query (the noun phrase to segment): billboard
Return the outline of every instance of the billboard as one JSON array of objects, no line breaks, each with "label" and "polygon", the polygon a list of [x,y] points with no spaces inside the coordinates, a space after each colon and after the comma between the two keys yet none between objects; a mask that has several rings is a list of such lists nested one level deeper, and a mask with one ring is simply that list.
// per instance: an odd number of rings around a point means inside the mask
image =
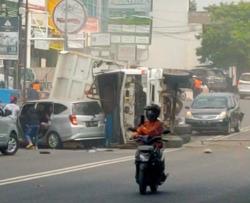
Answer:
[{"label": "billboard", "polygon": [[19,37],[19,24],[18,17],[0,17],[0,59],[9,60],[18,60],[18,53],[19,45],[18,47]]},{"label": "billboard", "polygon": [[[48,0],[47,3],[47,8],[49,15],[49,19],[48,24],[49,22],[50,34],[51,32],[53,36],[56,37],[62,36],[61,32],[58,29],[55,24],[53,20],[53,14],[55,10],[57,5],[62,1],[60,0]],[[95,17],[92,17],[86,16],[86,19],[85,26],[75,34],[79,34],[88,33],[99,32],[100,30],[99,20]],[[54,41],[50,42],[50,47],[51,49],[62,50],[63,48],[63,42],[61,41]],[[77,41],[81,44],[81,45],[84,43]],[[63,32],[63,28],[62,26],[62,30]]]},{"label": "billboard", "polygon": [[[117,42],[115,43],[124,44],[150,44],[151,42],[152,23],[152,19],[150,15],[152,10],[152,0],[109,0],[109,7],[108,14],[109,12],[108,25],[108,32],[112,33],[114,40],[112,40]],[[121,40],[117,40],[119,35]]]}]

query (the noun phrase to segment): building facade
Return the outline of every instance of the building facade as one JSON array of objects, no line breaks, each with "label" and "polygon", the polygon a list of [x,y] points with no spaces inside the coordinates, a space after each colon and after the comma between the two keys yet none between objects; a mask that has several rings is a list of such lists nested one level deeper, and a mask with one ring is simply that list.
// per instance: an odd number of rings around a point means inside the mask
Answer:
[{"label": "building facade", "polygon": [[196,55],[196,48],[200,46],[200,41],[196,37],[202,30],[202,26],[198,24],[188,24],[189,0],[155,0],[153,6],[152,19],[153,17],[152,43],[149,47],[148,56],[147,60],[141,62],[141,65],[157,68],[190,69],[200,64]]}]

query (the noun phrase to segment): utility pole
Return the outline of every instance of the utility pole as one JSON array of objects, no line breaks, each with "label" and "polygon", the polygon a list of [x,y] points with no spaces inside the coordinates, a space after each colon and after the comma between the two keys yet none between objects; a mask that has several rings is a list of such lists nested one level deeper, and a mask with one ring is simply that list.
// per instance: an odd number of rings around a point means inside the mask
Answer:
[{"label": "utility pole", "polygon": [[28,0],[26,0],[25,11],[25,55],[24,66],[23,83],[23,99],[25,102],[26,98],[26,74],[28,62],[27,58],[28,56],[27,50],[28,42],[29,38],[28,40],[28,20],[29,16],[27,15],[29,15]]},{"label": "utility pole", "polygon": [[67,51],[68,49],[68,0],[65,0],[65,16],[64,31],[64,50]]},{"label": "utility pole", "polygon": [[[8,88],[9,86],[9,72],[7,60],[3,60],[3,66],[4,80],[4,84],[5,88]],[[8,15],[6,3],[5,0],[3,3],[2,0],[1,1],[1,14],[4,13],[5,17],[8,17]]]},{"label": "utility pole", "polygon": [[18,0],[17,8],[17,12],[19,24],[19,45],[18,58],[16,70],[16,87],[17,89],[21,89],[21,57],[22,57],[21,53],[20,49],[21,50],[23,46],[21,45],[23,45],[22,36],[22,17],[21,8],[22,0]]}]

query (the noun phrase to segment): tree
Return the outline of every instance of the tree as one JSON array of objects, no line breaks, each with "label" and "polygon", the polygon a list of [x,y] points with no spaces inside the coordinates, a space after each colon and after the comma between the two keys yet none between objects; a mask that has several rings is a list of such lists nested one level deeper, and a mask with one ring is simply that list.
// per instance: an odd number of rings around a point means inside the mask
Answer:
[{"label": "tree", "polygon": [[235,66],[242,70],[246,70],[250,68],[250,7],[250,3],[242,3],[236,4],[220,4],[220,6],[216,6],[214,5],[207,8],[207,10],[209,13],[211,22],[203,27],[203,33],[199,36],[201,39],[201,47],[197,49],[197,55],[200,56],[200,62],[205,63],[209,62],[214,66],[224,68],[226,67]]}]

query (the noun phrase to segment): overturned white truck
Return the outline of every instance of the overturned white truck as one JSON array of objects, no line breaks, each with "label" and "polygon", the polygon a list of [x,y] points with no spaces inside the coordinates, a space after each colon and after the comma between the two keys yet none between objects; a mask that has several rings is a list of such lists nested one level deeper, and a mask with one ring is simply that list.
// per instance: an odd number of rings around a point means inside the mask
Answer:
[{"label": "overturned white truck", "polygon": [[[184,103],[192,101],[192,91],[190,88],[190,77],[188,73],[184,71],[178,70],[150,69],[151,68],[139,68],[135,69],[126,69],[109,71],[95,75],[95,82],[101,103],[107,118],[107,139],[110,143],[117,144],[126,144],[129,139],[129,134],[127,130],[128,127],[135,127],[140,123],[140,119],[144,112],[143,110],[145,106],[151,103],[155,103],[161,106],[162,110],[160,119],[164,122],[165,126],[174,129],[178,123],[176,123],[176,116],[179,115],[183,118]],[[179,131],[187,131],[187,126],[178,127]]]}]

